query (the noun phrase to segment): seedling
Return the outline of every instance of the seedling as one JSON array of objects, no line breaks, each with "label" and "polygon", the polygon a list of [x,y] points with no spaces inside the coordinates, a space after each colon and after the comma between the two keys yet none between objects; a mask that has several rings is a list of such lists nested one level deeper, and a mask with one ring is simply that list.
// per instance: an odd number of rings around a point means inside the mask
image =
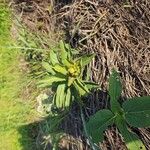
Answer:
[{"label": "seedling", "polygon": [[45,78],[40,81],[39,82],[39,86],[42,87],[47,87],[52,88],[55,94],[53,100],[53,104],[58,108],[64,108],[69,107],[72,101],[75,100],[80,100],[80,98],[77,98],[89,93],[90,88],[99,87],[95,83],[82,80],[83,71],[86,65],[91,61],[94,56],[94,54],[85,55],[81,57],[75,58],[73,58],[74,54],[73,55],[74,50],[70,48],[69,44],[64,44],[61,40],[60,45],[60,51],[51,50],[50,53],[50,58],[48,62],[43,62],[43,66],[48,74]]},{"label": "seedling", "polygon": [[106,130],[109,125],[115,124],[119,130],[119,131],[122,135],[128,149],[131,150],[144,150],[146,149],[142,142],[138,137],[136,134],[131,131],[130,126],[143,128],[141,127],[149,127],[150,125],[150,96],[138,97],[131,98],[124,102],[121,107],[120,103],[118,101],[121,96],[122,87],[121,84],[118,73],[114,70],[113,70],[109,80],[109,85],[110,105],[110,110],[108,109],[104,109],[97,112],[97,113],[90,117],[90,118],[86,125],[88,133],[91,137],[92,141],[95,143],[102,142],[104,138],[102,133]]}]

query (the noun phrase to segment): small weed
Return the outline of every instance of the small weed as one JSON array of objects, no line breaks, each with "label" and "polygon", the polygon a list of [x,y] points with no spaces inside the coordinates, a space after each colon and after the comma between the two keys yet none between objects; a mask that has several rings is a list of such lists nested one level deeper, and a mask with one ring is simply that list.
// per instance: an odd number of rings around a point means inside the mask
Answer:
[{"label": "small weed", "polygon": [[58,108],[68,108],[73,100],[79,101],[80,99],[79,97],[83,96],[88,93],[91,88],[97,87],[97,84],[93,83],[94,82],[89,82],[82,80],[83,72],[84,69],[87,64],[91,61],[94,56],[93,54],[85,55],[81,57],[74,58],[72,53],[74,50],[70,48],[69,44],[64,44],[61,40],[60,45],[60,51],[52,50],[50,52],[50,57],[48,62],[43,62],[42,64],[45,69],[47,73],[47,76],[43,79],[38,82],[40,88],[41,87],[46,87],[50,88],[50,86],[55,94],[53,100],[53,104]]}]

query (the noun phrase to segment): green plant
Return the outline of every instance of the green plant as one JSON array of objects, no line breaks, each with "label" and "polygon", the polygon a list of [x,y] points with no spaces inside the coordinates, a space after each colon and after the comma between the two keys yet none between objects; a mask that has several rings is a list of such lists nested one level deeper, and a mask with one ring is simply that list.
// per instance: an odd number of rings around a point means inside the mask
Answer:
[{"label": "green plant", "polygon": [[71,102],[75,100],[78,101],[80,100],[80,97],[88,93],[91,88],[97,87],[97,84],[93,83],[94,82],[89,82],[82,80],[83,72],[83,71],[85,67],[91,60],[94,56],[93,54],[83,55],[85,56],[74,58],[75,54],[74,55],[75,50],[71,49],[69,45],[65,44],[61,41],[60,44],[60,49],[59,51],[53,50],[50,51],[50,56],[48,61],[47,62],[43,62],[42,64],[45,69],[47,73],[47,76],[43,79],[38,82],[39,86],[42,87],[51,87],[55,94],[53,100],[53,104],[58,108],[66,108],[70,106]]},{"label": "green plant", "polygon": [[107,128],[110,125],[115,124],[119,130],[122,135],[128,149],[131,150],[144,150],[146,149],[142,142],[135,133],[133,133],[129,127],[131,126],[136,127],[146,127],[150,126],[150,96],[138,97],[131,98],[124,102],[121,107],[120,103],[118,101],[121,95],[122,88],[118,73],[114,70],[113,70],[109,80],[109,85],[110,105],[110,109],[112,110],[106,109],[104,109],[97,112],[97,113],[90,117],[89,121],[86,123],[86,127],[89,135],[91,136],[94,143],[102,142],[104,137],[103,138],[103,133]]}]

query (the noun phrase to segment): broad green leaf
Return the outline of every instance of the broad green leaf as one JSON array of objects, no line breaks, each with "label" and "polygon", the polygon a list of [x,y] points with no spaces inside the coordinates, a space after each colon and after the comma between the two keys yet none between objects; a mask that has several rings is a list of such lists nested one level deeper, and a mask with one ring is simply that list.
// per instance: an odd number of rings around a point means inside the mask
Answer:
[{"label": "broad green leaf", "polygon": [[46,71],[52,74],[53,76],[55,74],[54,70],[53,70],[51,65],[47,62],[42,62],[42,66],[46,69]]},{"label": "broad green leaf", "polygon": [[53,65],[60,63],[59,62],[59,60],[58,60],[56,52],[55,53],[52,49],[50,52],[50,61],[52,64]]},{"label": "broad green leaf", "polygon": [[137,97],[129,99],[123,103],[123,108],[125,112],[125,116],[128,123],[133,126],[138,127],[150,127],[150,96],[147,96],[143,97]]},{"label": "broad green leaf", "polygon": [[84,81],[84,83],[88,89],[89,90],[93,89],[94,88],[99,88],[99,85],[93,82]]},{"label": "broad green leaf", "polygon": [[125,121],[126,120],[122,120],[121,122],[120,120],[117,124],[117,126],[119,130],[122,135],[128,149],[129,150],[146,150],[146,149],[142,142],[138,137],[138,136],[128,129],[127,125]]},{"label": "broad green leaf", "polygon": [[68,75],[66,74],[68,73],[65,67],[58,64],[56,64],[53,68],[54,70],[64,75]]},{"label": "broad green leaf", "polygon": [[82,96],[89,92],[89,91],[85,84],[81,83],[83,82],[79,80],[81,79],[76,79],[73,83],[73,84],[78,92],[80,96],[81,95]]},{"label": "broad green leaf", "polygon": [[120,111],[120,106],[118,102],[118,100],[121,95],[122,88],[119,76],[119,74],[113,69],[109,79],[109,93],[110,97],[111,109],[114,113]]},{"label": "broad green leaf", "polygon": [[108,109],[104,109],[97,112],[97,113],[90,117],[89,121],[86,124],[88,134],[92,137],[93,142],[98,143],[98,142],[102,142],[104,137],[103,138],[103,133],[107,128],[108,126],[113,124],[115,117],[113,113],[109,110]]},{"label": "broad green leaf", "polygon": [[88,55],[84,55],[77,60],[81,62],[82,69],[83,68],[90,63],[93,58],[94,58],[95,54],[86,54]]},{"label": "broad green leaf", "polygon": [[58,85],[55,97],[55,104],[57,108],[63,108],[64,103],[65,99],[66,96],[65,91],[66,84],[61,84],[59,85]]},{"label": "broad green leaf", "polygon": [[53,86],[51,85],[55,82],[61,82],[66,80],[63,78],[62,78],[55,76],[49,76],[49,77],[41,80],[37,83],[39,87],[48,87]]}]

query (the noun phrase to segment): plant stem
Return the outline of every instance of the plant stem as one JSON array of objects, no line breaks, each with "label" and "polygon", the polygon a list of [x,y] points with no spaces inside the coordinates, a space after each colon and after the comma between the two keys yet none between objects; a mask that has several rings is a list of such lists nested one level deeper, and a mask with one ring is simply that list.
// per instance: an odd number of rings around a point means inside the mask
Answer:
[{"label": "plant stem", "polygon": [[81,119],[82,119],[83,127],[85,134],[85,135],[87,138],[92,149],[95,150],[99,150],[101,149],[97,147],[92,141],[87,131],[85,120],[84,115],[82,110],[82,106],[80,105]]}]

